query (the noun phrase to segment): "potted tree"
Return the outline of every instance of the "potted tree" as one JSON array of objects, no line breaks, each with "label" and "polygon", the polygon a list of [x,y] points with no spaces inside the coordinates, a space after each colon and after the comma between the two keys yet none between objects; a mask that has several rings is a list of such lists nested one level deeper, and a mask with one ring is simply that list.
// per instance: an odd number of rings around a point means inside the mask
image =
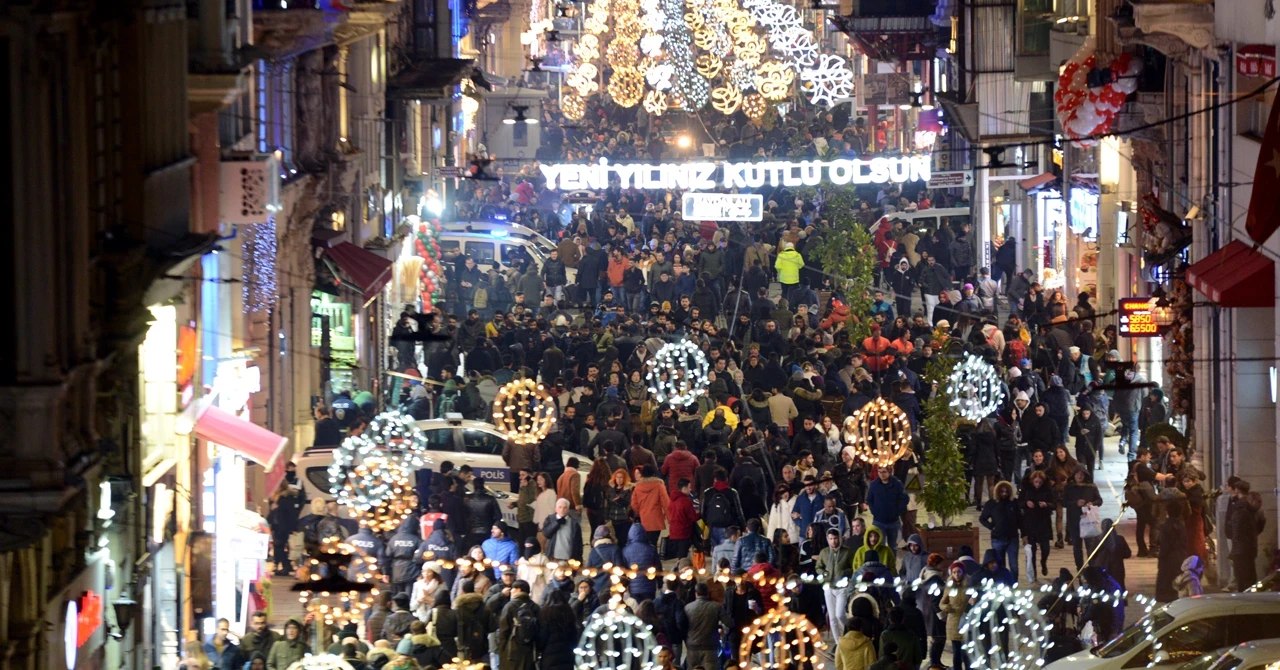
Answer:
[{"label": "potted tree", "polygon": [[958,558],[960,546],[972,546],[975,556],[981,556],[978,528],[971,523],[953,524],[968,506],[965,498],[968,481],[965,475],[965,460],[955,431],[959,418],[951,411],[950,398],[947,393],[947,381],[957,361],[941,356],[935,356],[926,371],[926,381],[936,385],[936,390],[924,405],[925,415],[921,429],[927,446],[921,469],[923,481],[918,499],[930,516],[940,519],[942,525],[917,524],[927,552],[940,554],[950,559]]}]

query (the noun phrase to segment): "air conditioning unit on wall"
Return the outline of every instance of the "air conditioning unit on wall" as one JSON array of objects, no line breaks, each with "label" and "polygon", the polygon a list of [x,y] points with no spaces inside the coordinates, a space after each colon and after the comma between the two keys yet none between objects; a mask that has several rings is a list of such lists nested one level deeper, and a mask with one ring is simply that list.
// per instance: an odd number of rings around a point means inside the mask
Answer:
[{"label": "air conditioning unit on wall", "polygon": [[280,172],[279,163],[275,155],[254,153],[227,157],[221,162],[220,179],[220,218],[222,222],[236,224],[256,224],[265,223],[280,210]]}]

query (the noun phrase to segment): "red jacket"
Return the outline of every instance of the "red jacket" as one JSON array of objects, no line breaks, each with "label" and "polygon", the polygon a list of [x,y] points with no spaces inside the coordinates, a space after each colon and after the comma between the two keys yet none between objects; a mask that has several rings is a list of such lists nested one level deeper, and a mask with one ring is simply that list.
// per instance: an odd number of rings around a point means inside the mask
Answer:
[{"label": "red jacket", "polygon": [[864,339],[862,345],[865,352],[865,363],[868,370],[872,372],[880,372],[886,370],[893,364],[895,357],[889,352],[891,344],[888,339],[873,333],[873,335]]},{"label": "red jacket", "polygon": [[697,457],[687,450],[676,449],[664,459],[661,472],[667,479],[669,496],[674,497],[678,489],[678,481],[682,478],[687,478],[692,482],[694,478],[694,472],[699,467],[700,463]]},{"label": "red jacket", "polygon": [[668,512],[669,536],[671,540],[688,540],[693,536],[695,525],[699,517],[693,506],[692,499],[682,492],[678,491],[671,496]]},{"label": "red jacket", "polygon": [[[746,573],[747,580],[755,585],[761,594],[764,606],[768,609],[773,609],[777,606],[772,597],[777,591],[776,585],[769,584],[769,580],[774,580],[780,577],[781,573],[771,565],[767,563],[754,564]],[[760,573],[764,573],[758,582],[755,576]]]}]

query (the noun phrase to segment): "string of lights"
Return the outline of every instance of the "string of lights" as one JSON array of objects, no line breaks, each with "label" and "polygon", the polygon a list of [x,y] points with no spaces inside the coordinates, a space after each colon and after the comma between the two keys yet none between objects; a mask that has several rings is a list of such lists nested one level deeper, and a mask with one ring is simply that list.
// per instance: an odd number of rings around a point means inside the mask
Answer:
[{"label": "string of lights", "polygon": [[896,405],[887,401],[882,397],[878,397],[845,419],[842,432],[842,439],[847,446],[853,449],[856,457],[878,467],[888,467],[910,453],[912,440],[910,421],[904,411]]},{"label": "string of lights", "polygon": [[683,340],[679,342],[667,343],[654,355],[645,379],[650,392],[660,404],[665,403],[675,407],[681,407],[695,402],[698,397],[704,394],[709,386],[709,375],[710,367],[706,357],[696,343],[690,340]]}]

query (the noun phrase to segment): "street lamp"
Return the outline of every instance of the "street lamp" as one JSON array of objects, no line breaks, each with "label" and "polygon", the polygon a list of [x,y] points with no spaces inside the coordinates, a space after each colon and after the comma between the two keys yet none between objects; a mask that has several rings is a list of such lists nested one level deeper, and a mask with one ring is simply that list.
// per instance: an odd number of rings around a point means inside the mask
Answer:
[{"label": "street lamp", "polygon": [[1153,320],[1159,329],[1164,329],[1172,326],[1176,319],[1176,315],[1172,304],[1167,298],[1163,288],[1159,288],[1152,294],[1153,300],[1150,308],[1150,312]]}]

